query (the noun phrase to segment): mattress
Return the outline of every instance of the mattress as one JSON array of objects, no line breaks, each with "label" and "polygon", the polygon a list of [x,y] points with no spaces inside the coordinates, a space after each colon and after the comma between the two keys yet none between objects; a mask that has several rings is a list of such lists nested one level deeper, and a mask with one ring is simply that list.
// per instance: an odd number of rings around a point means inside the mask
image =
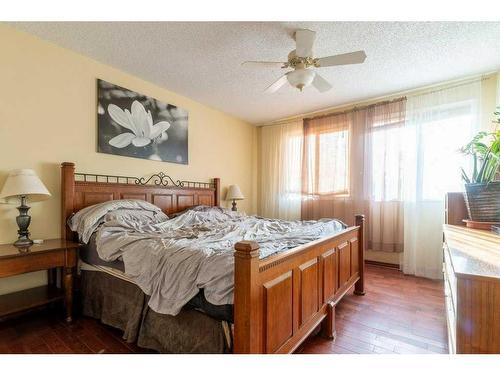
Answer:
[{"label": "mattress", "polygon": [[[88,271],[102,272],[125,281],[135,284],[133,280],[124,273],[125,269],[123,261],[118,260],[111,262],[107,262],[101,259],[97,253],[96,238],[96,232],[91,237],[88,244],[82,246],[79,251],[80,261],[79,266],[81,270]],[[228,322],[233,324],[233,305],[213,305],[206,300],[203,289],[201,289],[199,293],[192,298],[184,307],[198,310],[206,314],[215,319]]]},{"label": "mattress", "polygon": [[117,260],[112,262],[108,262],[101,259],[98,254],[97,249],[96,241],[97,233],[93,233],[89,240],[88,244],[82,245],[79,252],[80,259],[84,262],[89,265],[99,266],[103,266],[107,269],[111,269],[121,271],[122,275],[125,271],[124,264],[121,260]]}]

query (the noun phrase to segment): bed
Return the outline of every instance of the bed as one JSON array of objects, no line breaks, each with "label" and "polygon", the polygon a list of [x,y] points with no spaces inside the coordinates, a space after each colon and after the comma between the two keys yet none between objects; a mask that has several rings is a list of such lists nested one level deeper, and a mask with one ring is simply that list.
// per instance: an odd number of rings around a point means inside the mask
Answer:
[{"label": "bed", "polygon": [[99,259],[96,251],[95,234],[93,234],[89,243],[80,247],[79,264],[80,305],[83,315],[97,319],[103,323],[123,331],[123,339],[130,343],[134,343],[141,347],[163,353],[227,353],[231,351],[232,343],[231,337],[232,305],[225,305],[215,306],[209,303],[201,291],[185,305],[181,312],[174,316],[158,313],[149,307],[149,298],[134,281],[124,271],[124,265],[122,261],[108,262]]},{"label": "bed", "polygon": [[[166,339],[177,335],[188,327],[202,327],[205,336],[210,338],[205,347],[198,347],[196,351],[205,352],[217,342],[216,352],[251,353],[291,353],[319,326],[323,336],[333,339],[335,335],[335,305],[353,286],[355,294],[364,295],[364,217],[358,214],[355,219],[356,226],[346,228],[332,235],[318,239],[264,258],[259,257],[259,243],[254,241],[241,241],[234,245],[234,277],[233,330],[229,341],[227,326],[197,309],[185,309],[175,317],[158,314],[147,308],[147,297],[134,285],[109,273],[89,273],[84,277],[99,278],[104,280],[86,280],[87,290],[83,293],[92,296],[113,289],[120,289],[126,303],[133,301],[131,306],[121,306],[127,317],[126,321],[110,323],[119,328],[143,346],[166,352],[192,352],[174,347],[165,348]],[[75,239],[75,234],[66,224],[69,217],[77,211],[101,202],[123,199],[137,199],[149,202],[161,208],[168,216],[198,205],[216,207],[220,205],[220,180],[216,178],[211,182],[174,181],[162,172],[147,179],[133,177],[75,173],[75,164],[66,162],[62,166],[62,232],[65,238]],[[185,340],[192,341],[186,345],[195,345],[199,340],[194,333],[185,332]],[[104,285],[108,287],[92,291],[89,285]],[[160,331],[171,329],[173,319],[178,328],[165,333]],[[102,313],[103,305],[101,297],[100,310],[91,314],[97,316]],[[91,310],[92,306],[84,303],[84,309]],[[128,315],[135,315],[133,322],[128,319]],[[160,337],[164,342],[157,342]]]}]

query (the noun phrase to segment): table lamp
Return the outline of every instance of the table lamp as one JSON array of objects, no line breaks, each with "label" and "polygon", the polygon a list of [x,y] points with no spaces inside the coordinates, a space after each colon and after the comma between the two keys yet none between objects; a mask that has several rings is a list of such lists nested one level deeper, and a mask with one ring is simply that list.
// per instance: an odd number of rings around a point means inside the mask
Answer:
[{"label": "table lamp", "polygon": [[15,218],[19,228],[18,233],[18,239],[13,245],[20,247],[26,247],[30,246],[34,243],[29,237],[30,234],[28,228],[30,224],[31,218],[28,214],[29,207],[26,201],[34,202],[41,201],[49,198],[51,195],[37,175],[32,169],[18,169],[10,171],[0,194],[0,198],[5,199],[9,203],[13,203],[19,200],[21,204],[17,208],[20,214]]},{"label": "table lamp", "polygon": [[232,200],[232,211],[237,211],[236,204],[236,200],[241,200],[245,199],[238,185],[230,185],[227,192],[226,196],[226,200]]}]

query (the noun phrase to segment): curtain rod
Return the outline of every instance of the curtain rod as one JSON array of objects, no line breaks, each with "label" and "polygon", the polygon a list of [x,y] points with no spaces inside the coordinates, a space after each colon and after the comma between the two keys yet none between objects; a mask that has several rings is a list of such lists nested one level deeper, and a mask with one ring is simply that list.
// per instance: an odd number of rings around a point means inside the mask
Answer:
[{"label": "curtain rod", "polygon": [[454,85],[448,86],[433,90],[421,93],[416,93],[412,95],[407,95],[410,97],[418,97],[427,95],[444,91],[451,89],[468,85],[472,83],[485,81],[491,79],[489,78],[491,77],[487,76],[486,77],[482,77],[474,79],[469,80],[465,82],[461,82]]},{"label": "curtain rod", "polygon": [[[384,96],[389,97],[398,95],[406,95],[402,97],[418,97],[466,85],[471,83],[489,80],[494,72],[488,72],[478,77],[461,80],[454,84],[450,83],[447,87],[446,84],[429,85],[428,88],[430,90],[423,92],[415,92],[422,89],[416,89],[404,91],[397,93]],[[350,109],[335,111],[335,108],[330,109],[326,109],[323,111],[315,111],[319,115],[315,116],[314,112],[300,115],[292,116],[288,118],[258,125],[256,126],[261,127],[286,124],[287,123],[307,119],[317,118],[350,112],[354,108],[350,107]],[[369,105],[374,105],[381,103],[391,102],[391,100],[380,101]],[[365,103],[373,100],[377,100],[377,98],[364,100]],[[349,106],[349,104],[336,107],[339,108]],[[432,89],[432,87],[441,86],[440,88]],[[412,91],[417,93],[413,94],[412,95]],[[394,100],[397,100],[401,99],[401,97]],[[383,96],[378,98],[383,99]],[[361,105],[364,102],[360,102]],[[359,105],[358,108],[362,108]]]},{"label": "curtain rod", "polygon": [[347,109],[343,111],[327,113],[322,115],[315,116],[309,117],[304,117],[303,120],[314,120],[338,115],[345,114],[362,110],[372,108],[378,106],[384,105],[401,101],[408,99],[404,96],[402,97],[396,98],[392,100],[387,100],[374,103],[368,105],[356,106],[353,107],[349,109]]}]

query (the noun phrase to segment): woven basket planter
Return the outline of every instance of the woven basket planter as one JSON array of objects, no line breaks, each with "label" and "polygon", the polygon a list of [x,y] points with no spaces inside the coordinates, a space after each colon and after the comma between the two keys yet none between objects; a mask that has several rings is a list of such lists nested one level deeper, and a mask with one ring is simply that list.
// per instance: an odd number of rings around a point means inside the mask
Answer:
[{"label": "woven basket planter", "polygon": [[475,221],[494,222],[500,222],[500,180],[486,184],[465,184],[465,200],[469,216],[470,219]]}]

